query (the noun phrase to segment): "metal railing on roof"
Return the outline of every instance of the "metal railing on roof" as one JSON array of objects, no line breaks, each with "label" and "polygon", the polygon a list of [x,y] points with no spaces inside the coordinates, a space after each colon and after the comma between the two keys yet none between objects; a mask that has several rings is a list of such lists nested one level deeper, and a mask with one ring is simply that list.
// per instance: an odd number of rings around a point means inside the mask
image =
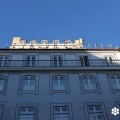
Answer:
[{"label": "metal railing on roof", "polygon": [[91,60],[82,61],[78,60],[0,60],[0,67],[97,67],[102,66],[104,67],[109,66],[111,67],[120,66],[120,60],[111,60],[113,61],[109,60],[100,59],[94,60],[93,59]]}]

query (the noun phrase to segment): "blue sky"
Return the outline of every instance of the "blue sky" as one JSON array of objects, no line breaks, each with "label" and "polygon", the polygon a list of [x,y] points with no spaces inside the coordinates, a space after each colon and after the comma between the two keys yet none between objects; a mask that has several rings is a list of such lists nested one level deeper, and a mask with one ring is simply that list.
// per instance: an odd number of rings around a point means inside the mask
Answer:
[{"label": "blue sky", "polygon": [[0,42],[3,47],[6,43],[10,45],[12,41],[12,37],[16,36],[20,36],[21,38],[26,39],[29,41],[31,39],[36,39],[38,43],[39,42],[44,38],[48,39],[49,43],[50,42],[54,39],[58,39],[62,42],[67,39],[71,39],[73,41],[78,38],[83,37],[85,40],[86,45],[89,42],[92,47],[95,43],[97,43],[99,47],[101,42],[106,47],[108,43],[112,43],[114,47],[119,46],[120,46],[120,0],[0,0]]}]

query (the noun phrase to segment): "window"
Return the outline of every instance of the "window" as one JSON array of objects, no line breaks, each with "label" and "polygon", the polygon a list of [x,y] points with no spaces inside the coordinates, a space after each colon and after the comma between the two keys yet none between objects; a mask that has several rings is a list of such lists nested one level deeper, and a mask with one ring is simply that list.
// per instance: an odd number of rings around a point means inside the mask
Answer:
[{"label": "window", "polygon": [[87,107],[89,120],[105,120],[104,117],[102,109],[102,106],[100,105],[88,105]]},{"label": "window", "polygon": [[110,78],[110,82],[113,90],[120,90],[120,75],[111,75]]},{"label": "window", "polygon": [[82,76],[82,79],[84,90],[96,90],[97,88],[96,83],[95,76],[91,75],[85,75],[87,76]]},{"label": "window", "polygon": [[108,56],[106,56],[104,57],[105,65],[110,66],[108,65],[113,65],[112,57]]},{"label": "window", "polygon": [[8,65],[8,56],[0,56],[0,67],[7,67]]},{"label": "window", "polygon": [[80,78],[80,82],[82,90],[82,93],[87,92],[99,92],[100,94],[100,88],[99,83],[95,75],[91,75],[87,74],[86,75],[82,75]]},{"label": "window", "polygon": [[54,120],[69,120],[69,111],[68,106],[54,106]]},{"label": "window", "polygon": [[89,66],[89,61],[88,56],[80,56],[80,65],[83,66]]},{"label": "window", "polygon": [[34,91],[35,90],[36,80],[36,76],[25,76],[23,77],[22,90],[33,90]]},{"label": "window", "polygon": [[27,107],[20,107],[19,110],[19,115],[18,116],[19,120],[35,120],[35,107],[31,106]]},{"label": "window", "polygon": [[35,56],[26,56],[26,65],[25,63],[26,67],[34,67],[35,65]]},{"label": "window", "polygon": [[53,64],[55,67],[62,66],[63,63],[62,56],[53,56]]},{"label": "window", "polygon": [[3,110],[3,104],[0,104],[0,120],[2,120],[2,116]]},{"label": "window", "polygon": [[53,76],[52,84],[54,92],[55,91],[66,91],[67,89],[65,76],[60,75],[62,76],[57,75],[59,76],[55,75],[57,76]]},{"label": "window", "polygon": [[69,94],[70,93],[70,89],[68,77],[66,74],[58,75],[54,74],[56,75],[52,74],[50,78],[50,94],[59,93],[65,93]]},{"label": "window", "polygon": [[19,89],[19,93],[36,93],[37,95],[38,91],[38,81],[36,76],[34,75],[26,75],[21,77],[23,78],[20,80]]},{"label": "window", "polygon": [[71,104],[67,104],[63,103],[65,104],[51,104],[51,120],[73,120],[72,115],[72,111]]},{"label": "window", "polygon": [[6,76],[4,76],[0,75],[0,93],[5,93],[6,89],[6,85],[7,81]]},{"label": "window", "polygon": [[0,80],[0,92],[4,90],[4,88],[5,80]]}]

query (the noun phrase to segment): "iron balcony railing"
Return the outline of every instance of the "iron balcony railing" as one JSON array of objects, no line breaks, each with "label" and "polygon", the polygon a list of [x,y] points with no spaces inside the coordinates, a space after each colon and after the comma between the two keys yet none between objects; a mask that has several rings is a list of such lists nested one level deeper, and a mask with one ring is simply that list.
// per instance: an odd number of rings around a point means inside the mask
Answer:
[{"label": "iron balcony railing", "polygon": [[120,60],[111,60],[113,61],[109,60],[100,59],[94,60],[93,59],[91,60],[82,61],[78,60],[57,60],[59,61],[55,60],[0,60],[0,67],[88,67],[103,66],[120,66]]}]

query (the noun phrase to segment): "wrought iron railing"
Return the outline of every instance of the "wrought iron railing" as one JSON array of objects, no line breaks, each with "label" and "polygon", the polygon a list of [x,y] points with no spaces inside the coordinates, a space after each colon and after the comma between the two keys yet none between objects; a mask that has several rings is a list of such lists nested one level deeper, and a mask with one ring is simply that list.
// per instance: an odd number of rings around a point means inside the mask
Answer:
[{"label": "wrought iron railing", "polygon": [[51,60],[0,60],[0,67],[93,67],[97,66],[95,67],[100,66],[120,66],[120,60],[113,60],[111,61],[102,59],[99,59],[95,60],[88,60],[84,61],[76,60],[61,60],[57,61]]}]

